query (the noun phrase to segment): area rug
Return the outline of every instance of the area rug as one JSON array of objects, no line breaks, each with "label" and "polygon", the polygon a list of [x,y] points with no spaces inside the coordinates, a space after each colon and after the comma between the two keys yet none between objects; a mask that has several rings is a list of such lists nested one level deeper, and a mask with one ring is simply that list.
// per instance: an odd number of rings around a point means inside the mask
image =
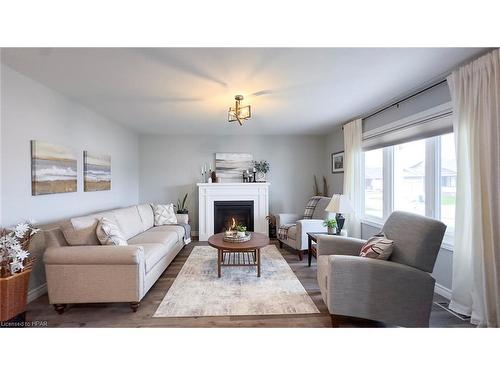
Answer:
[{"label": "area rug", "polygon": [[274,244],[261,249],[261,278],[257,277],[255,267],[222,267],[222,278],[217,278],[217,250],[209,246],[195,246],[189,257],[155,313],[153,317],[189,317],[212,316],[257,315],[292,314],[312,314],[320,312]]}]

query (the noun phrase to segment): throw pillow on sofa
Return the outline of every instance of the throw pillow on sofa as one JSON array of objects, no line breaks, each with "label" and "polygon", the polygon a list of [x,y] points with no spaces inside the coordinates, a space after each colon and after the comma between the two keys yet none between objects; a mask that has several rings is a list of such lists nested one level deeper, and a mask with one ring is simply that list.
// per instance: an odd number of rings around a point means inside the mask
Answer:
[{"label": "throw pillow on sofa", "polygon": [[117,224],[113,222],[113,221],[103,217],[99,221],[97,225],[96,232],[98,238],[102,245],[113,245],[124,246],[128,245],[127,241]]},{"label": "throw pillow on sofa", "polygon": [[394,242],[386,237],[384,233],[380,233],[370,238],[363,246],[360,252],[360,256],[374,259],[385,260],[389,259],[393,251]]},{"label": "throw pillow on sofa", "polygon": [[69,219],[61,224],[61,229],[64,236],[68,244],[72,246],[91,245],[99,245],[100,243],[96,235],[97,219],[93,225],[86,228],[76,230],[73,225]]},{"label": "throw pillow on sofa", "polygon": [[154,217],[154,225],[159,226],[169,224],[177,224],[177,218],[174,209],[173,204],[169,204],[165,205],[153,205]]}]

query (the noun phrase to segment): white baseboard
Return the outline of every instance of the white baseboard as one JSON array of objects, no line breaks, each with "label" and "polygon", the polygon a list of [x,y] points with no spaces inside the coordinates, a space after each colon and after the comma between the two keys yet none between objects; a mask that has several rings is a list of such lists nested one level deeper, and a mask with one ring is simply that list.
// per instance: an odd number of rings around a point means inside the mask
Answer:
[{"label": "white baseboard", "polygon": [[451,300],[452,291],[449,289],[437,283],[436,282],[434,292],[439,295],[448,299],[449,300]]},{"label": "white baseboard", "polygon": [[47,293],[47,284],[45,283],[29,291],[28,290],[27,300],[29,304],[31,302],[43,295]]}]

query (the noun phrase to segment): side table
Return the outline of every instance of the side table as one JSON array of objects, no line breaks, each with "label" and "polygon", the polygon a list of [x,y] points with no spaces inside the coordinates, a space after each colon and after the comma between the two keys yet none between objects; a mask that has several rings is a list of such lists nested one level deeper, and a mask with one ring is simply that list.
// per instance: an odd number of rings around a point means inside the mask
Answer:
[{"label": "side table", "polygon": [[344,230],[342,230],[341,234],[331,234],[327,232],[307,232],[308,240],[308,265],[310,268],[312,260],[312,259],[313,254],[316,259],[317,257],[317,239],[318,235],[334,235],[347,236],[347,232]]}]

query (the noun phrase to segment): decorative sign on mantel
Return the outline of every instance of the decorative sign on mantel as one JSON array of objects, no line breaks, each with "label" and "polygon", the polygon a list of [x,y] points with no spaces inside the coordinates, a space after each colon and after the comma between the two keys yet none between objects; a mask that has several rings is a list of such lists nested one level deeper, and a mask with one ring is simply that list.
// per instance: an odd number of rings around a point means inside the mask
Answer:
[{"label": "decorative sign on mantel", "polygon": [[217,177],[223,182],[242,182],[243,174],[245,171],[253,169],[253,155],[244,153],[216,153],[216,159],[215,164]]}]

